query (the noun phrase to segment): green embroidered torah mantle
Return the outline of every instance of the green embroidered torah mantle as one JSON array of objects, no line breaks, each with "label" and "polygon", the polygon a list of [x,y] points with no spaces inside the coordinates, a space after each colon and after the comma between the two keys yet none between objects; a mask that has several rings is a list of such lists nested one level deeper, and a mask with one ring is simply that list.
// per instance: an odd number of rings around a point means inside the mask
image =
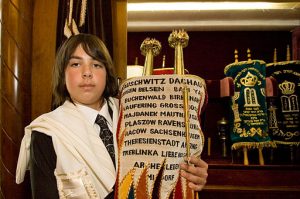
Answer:
[{"label": "green embroidered torah mantle", "polygon": [[244,61],[230,64],[225,67],[224,72],[227,77],[232,77],[234,81],[234,86],[235,90],[234,95],[231,100],[230,127],[230,136],[233,144],[231,148],[236,149],[243,147],[251,148],[268,147],[272,145],[271,139],[268,134],[268,128],[267,111],[265,90],[266,82],[265,78],[266,76],[266,65],[264,61],[258,60],[252,60],[250,61]]}]

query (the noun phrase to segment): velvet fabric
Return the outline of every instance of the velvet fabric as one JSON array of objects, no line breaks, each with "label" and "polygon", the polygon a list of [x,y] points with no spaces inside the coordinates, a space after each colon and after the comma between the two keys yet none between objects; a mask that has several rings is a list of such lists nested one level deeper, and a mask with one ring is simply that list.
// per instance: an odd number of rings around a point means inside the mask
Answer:
[{"label": "velvet fabric", "polygon": [[258,60],[251,60],[247,61],[238,62],[227,65],[224,72],[227,77],[233,78],[234,82],[234,95],[231,100],[230,121],[230,136],[233,144],[231,148],[236,149],[241,147],[256,148],[270,146],[271,142],[271,139],[268,133],[268,124],[266,100],[265,88],[266,86],[266,65],[264,61]]},{"label": "velvet fabric", "polygon": [[[61,45],[66,38],[64,31],[65,23],[69,16],[71,15],[77,25],[78,31],[81,33],[88,33],[96,35],[104,42],[109,51],[112,56],[113,54],[113,48],[112,17],[112,8],[110,0],[86,0],[86,12],[84,25],[80,26],[81,9],[83,0],[59,0],[59,6],[57,22],[57,42],[56,40],[57,49]],[[70,4],[73,2],[72,10],[70,10]]]},{"label": "velvet fabric", "polygon": [[299,106],[300,86],[299,88],[300,80],[300,61],[282,61],[284,62],[271,63],[267,65],[267,75],[275,79],[277,83],[278,87],[278,96],[269,99],[269,104],[268,102],[269,110],[269,123],[270,133],[275,143],[279,144],[292,145],[300,145],[300,117]]}]

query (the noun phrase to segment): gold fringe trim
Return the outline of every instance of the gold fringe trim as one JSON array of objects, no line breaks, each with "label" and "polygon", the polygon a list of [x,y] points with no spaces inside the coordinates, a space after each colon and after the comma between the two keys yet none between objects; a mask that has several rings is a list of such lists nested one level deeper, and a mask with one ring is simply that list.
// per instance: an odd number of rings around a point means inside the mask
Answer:
[{"label": "gold fringe trim", "polygon": [[280,141],[274,140],[275,143],[279,145],[292,145],[299,146],[300,144],[300,142],[290,142]]},{"label": "gold fringe trim", "polygon": [[275,148],[277,147],[275,142],[269,141],[265,141],[267,142],[244,142],[234,143],[231,147],[232,151],[233,150],[239,149],[245,147],[249,149],[258,148]]}]

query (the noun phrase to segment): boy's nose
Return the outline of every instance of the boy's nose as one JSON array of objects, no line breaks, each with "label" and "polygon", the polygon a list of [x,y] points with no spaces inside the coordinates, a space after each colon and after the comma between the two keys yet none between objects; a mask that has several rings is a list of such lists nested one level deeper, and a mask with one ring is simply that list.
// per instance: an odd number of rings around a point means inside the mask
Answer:
[{"label": "boy's nose", "polygon": [[83,65],[82,72],[82,77],[85,78],[92,78],[93,77],[92,68],[88,65],[84,64],[86,65]]},{"label": "boy's nose", "polygon": [[91,72],[84,72],[82,76],[84,78],[92,78],[92,76],[93,76]]},{"label": "boy's nose", "polygon": [[91,69],[89,67],[85,67],[84,72],[83,70],[82,77],[85,78],[92,78],[93,76]]}]

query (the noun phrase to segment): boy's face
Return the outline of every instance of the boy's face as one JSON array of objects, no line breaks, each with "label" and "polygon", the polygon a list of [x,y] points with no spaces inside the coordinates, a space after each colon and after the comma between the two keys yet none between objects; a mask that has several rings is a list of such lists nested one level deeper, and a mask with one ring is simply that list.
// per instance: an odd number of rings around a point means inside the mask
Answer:
[{"label": "boy's face", "polygon": [[82,104],[94,109],[99,110],[101,107],[103,100],[102,95],[104,91],[106,83],[106,69],[104,65],[100,62],[94,59],[87,54],[80,45],[79,45],[74,52],[71,57],[66,68],[65,73],[66,86],[72,100],[77,103]]}]

